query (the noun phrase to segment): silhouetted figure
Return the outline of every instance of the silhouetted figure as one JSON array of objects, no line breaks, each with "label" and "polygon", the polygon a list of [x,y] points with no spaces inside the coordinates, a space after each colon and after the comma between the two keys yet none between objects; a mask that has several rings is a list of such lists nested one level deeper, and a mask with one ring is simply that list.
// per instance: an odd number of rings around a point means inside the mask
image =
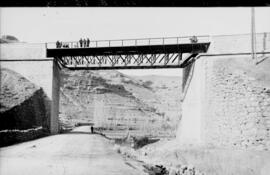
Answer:
[{"label": "silhouetted figure", "polygon": [[83,39],[83,47],[86,47],[86,39]]},{"label": "silhouetted figure", "polygon": [[90,45],[90,41],[88,37],[86,43],[87,41],[87,47],[91,46]]},{"label": "silhouetted figure", "polygon": [[92,125],[91,127],[91,133],[93,134],[94,133],[94,129]]},{"label": "silhouetted figure", "polygon": [[80,47],[83,47],[83,42],[82,37],[79,41],[80,45]]},{"label": "silhouetted figure", "polygon": [[58,40],[56,43],[56,48],[60,48],[60,42]]},{"label": "silhouetted figure", "polygon": [[198,41],[198,40],[196,36],[192,36],[190,39],[191,43],[197,43]]}]

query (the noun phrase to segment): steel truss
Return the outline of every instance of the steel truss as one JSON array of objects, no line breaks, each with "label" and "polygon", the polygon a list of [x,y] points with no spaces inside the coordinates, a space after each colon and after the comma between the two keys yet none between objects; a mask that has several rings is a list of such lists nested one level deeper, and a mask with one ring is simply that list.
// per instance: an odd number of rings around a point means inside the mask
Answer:
[{"label": "steel truss", "polygon": [[191,58],[195,57],[198,54],[189,54],[183,59],[183,53],[165,53],[163,54],[145,54],[113,55],[105,55],[83,56],[70,56],[56,57],[57,62],[63,67],[71,69],[93,69],[112,68],[110,69],[117,68],[121,69],[140,68],[162,68],[177,67],[181,67]]}]

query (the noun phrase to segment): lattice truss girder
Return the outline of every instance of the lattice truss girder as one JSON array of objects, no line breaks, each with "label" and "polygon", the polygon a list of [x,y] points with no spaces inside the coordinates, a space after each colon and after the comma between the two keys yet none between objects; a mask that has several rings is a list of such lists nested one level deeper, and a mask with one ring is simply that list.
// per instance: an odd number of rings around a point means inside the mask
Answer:
[{"label": "lattice truss girder", "polygon": [[121,66],[125,67],[132,66],[153,66],[180,65],[183,60],[182,57],[182,53],[167,53],[163,54],[151,54],[121,55],[112,55],[90,56],[70,56],[60,57],[56,58],[57,60],[62,66],[67,67],[108,67]]}]

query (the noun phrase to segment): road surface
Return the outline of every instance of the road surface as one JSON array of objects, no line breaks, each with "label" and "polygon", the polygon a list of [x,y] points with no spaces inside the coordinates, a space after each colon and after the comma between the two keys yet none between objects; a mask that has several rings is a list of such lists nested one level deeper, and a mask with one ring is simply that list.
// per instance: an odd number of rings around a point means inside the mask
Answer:
[{"label": "road surface", "polygon": [[99,135],[89,134],[90,128],[88,125],[74,129],[72,133],[51,136],[15,145],[7,147],[0,148],[0,174],[3,175],[85,175],[135,175],[144,174],[140,169],[134,166],[114,150],[112,144],[107,140]]}]

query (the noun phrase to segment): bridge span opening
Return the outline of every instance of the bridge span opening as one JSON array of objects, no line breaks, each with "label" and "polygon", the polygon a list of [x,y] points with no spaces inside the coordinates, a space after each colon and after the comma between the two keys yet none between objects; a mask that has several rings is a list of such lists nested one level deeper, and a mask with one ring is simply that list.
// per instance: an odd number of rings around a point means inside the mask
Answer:
[{"label": "bridge span opening", "polygon": [[175,37],[134,39],[114,40],[90,41],[90,42],[88,47],[81,47],[79,42],[63,42],[66,47],[56,47],[56,43],[34,44],[17,43],[13,44],[1,44],[1,64],[5,67],[9,68],[18,72],[44,89],[45,93],[48,95],[50,112],[49,113],[49,131],[53,134],[59,133],[59,108],[60,76],[60,72],[62,68],[66,68],[70,70],[102,70],[125,69],[142,69],[165,68],[184,68],[194,61],[196,56],[201,53],[206,53],[210,44],[210,40],[209,36],[197,36],[195,42],[189,39],[193,37]]}]

